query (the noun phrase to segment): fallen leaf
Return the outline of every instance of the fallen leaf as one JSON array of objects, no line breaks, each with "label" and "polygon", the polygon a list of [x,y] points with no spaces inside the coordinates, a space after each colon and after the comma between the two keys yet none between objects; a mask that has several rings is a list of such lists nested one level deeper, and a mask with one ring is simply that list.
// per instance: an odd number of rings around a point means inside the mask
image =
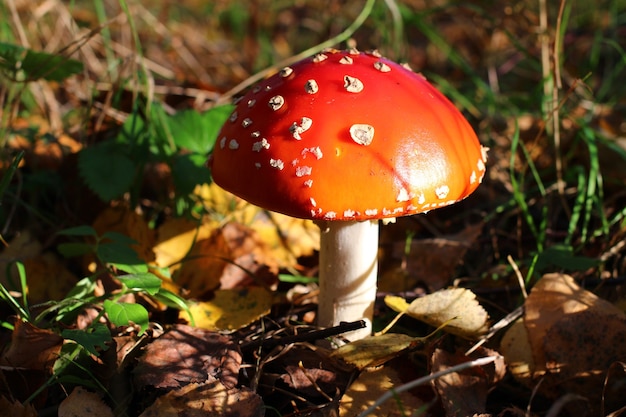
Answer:
[{"label": "fallen leaf", "polygon": [[23,260],[28,286],[28,291],[29,301],[33,304],[43,303],[53,300],[62,300],[66,295],[75,285],[78,281],[77,277],[69,271],[63,262],[54,253],[46,252],[34,258]]},{"label": "fallen leaf", "polygon": [[445,325],[444,330],[448,332],[465,338],[474,339],[479,337],[488,330],[488,314],[478,302],[474,293],[467,289],[461,288],[451,288],[438,291],[415,299],[407,306],[406,301],[398,300],[398,297],[386,297],[385,301],[389,307],[400,313],[404,313],[416,319],[424,322],[434,327],[439,327]]},{"label": "fallen leaf", "polygon": [[[571,276],[556,273],[544,275],[534,286],[524,305],[523,329],[518,321],[503,336],[501,348],[514,377],[531,388],[541,380],[539,391],[544,395],[555,398],[568,392],[587,397],[594,412],[599,412],[599,406],[603,392],[606,373],[613,364],[626,359],[626,315],[619,309],[607,301],[580,287]],[[624,406],[624,400],[620,398],[621,404],[613,406]],[[610,385],[623,383],[619,379]]]},{"label": "fallen leaf", "polygon": [[[568,315],[591,309],[603,316],[610,316],[615,315],[622,316],[623,312],[607,301],[601,299],[592,293],[581,288],[570,275],[555,273],[545,275],[536,283],[524,304],[524,320],[533,354],[535,366],[534,373],[535,378],[539,377],[545,373],[547,361],[546,360],[544,346],[547,334],[556,323]],[[593,323],[588,323],[589,330],[593,330]]]},{"label": "fallen leaf", "polygon": [[281,214],[268,211],[247,202],[222,189],[216,184],[198,186],[194,192],[202,201],[209,212],[214,213],[213,216],[223,223],[228,222],[235,222],[246,226],[256,231],[267,247],[266,262],[270,265],[274,265],[278,268],[292,268],[297,266],[297,257],[312,255],[319,247],[319,228],[310,220],[297,219]]},{"label": "fallen leaf", "polygon": [[187,290],[190,298],[200,298],[220,287],[220,279],[227,264],[227,260],[231,258],[231,251],[228,243],[220,228],[213,232],[209,238],[200,240],[195,243],[188,255],[187,259],[183,260],[180,270],[173,277],[175,283]]},{"label": "fallen leaf", "polygon": [[10,346],[0,359],[0,365],[44,371],[50,371],[55,360],[57,359],[63,343],[63,338],[50,330],[39,328],[28,322],[17,320],[12,333]]},{"label": "fallen leaf", "polygon": [[104,403],[100,395],[86,390],[82,387],[78,386],[72,390],[71,394],[59,404],[58,413],[58,417],[84,417],[88,416],[109,417],[113,417],[114,414],[110,407]]},{"label": "fallen leaf", "polygon": [[268,275],[263,273],[264,268],[269,267],[276,270],[276,265],[269,265],[266,256],[266,245],[259,238],[255,231],[238,223],[228,223],[214,230],[208,238],[196,242],[174,279],[177,284],[189,291],[190,297],[195,298],[202,298],[217,288],[228,289],[246,286],[252,283],[257,279],[264,280]]},{"label": "fallen leaf", "polygon": [[425,284],[430,291],[437,291],[450,283],[458,265],[463,259],[468,249],[472,247],[483,229],[483,223],[469,225],[457,234],[443,235],[436,238],[420,239],[412,239],[407,246],[406,239],[393,241],[391,247],[382,278],[379,282],[379,289],[384,292],[399,292],[414,288],[421,283]]},{"label": "fallen leaf", "polygon": [[529,342],[527,331],[522,317],[514,322],[504,334],[500,343],[500,349],[506,360],[509,371],[517,380],[528,386],[532,386],[532,380],[535,370],[535,366],[533,356],[532,347]]},{"label": "fallen leaf", "polygon": [[0,396],[0,408],[7,417],[38,417],[38,414],[35,408],[32,404],[27,404],[25,405],[16,400],[12,401],[3,396]]},{"label": "fallen leaf", "polygon": [[171,391],[164,395],[157,398],[155,402],[142,412],[139,417],[261,417],[265,415],[265,408],[260,397],[248,388],[227,388],[217,380],[206,383],[192,383],[176,390]]},{"label": "fallen leaf", "polygon": [[[491,371],[492,365],[481,367],[473,367],[460,372],[451,372],[432,380],[432,385],[440,397],[446,416],[465,416],[480,415],[486,411],[487,396],[489,388],[504,377],[506,370],[503,358],[495,360],[495,367]],[[437,347],[431,357],[431,374],[445,370],[451,367],[480,357],[491,356],[497,356],[496,352],[482,348],[480,348],[469,357],[458,350],[452,353]]]},{"label": "fallen leaf", "polygon": [[[63,338],[49,330],[38,328],[30,323],[17,320],[14,326],[9,347],[0,358],[0,364],[3,376],[0,380],[0,394],[22,401],[27,399],[43,386],[51,374],[52,367],[60,352],[63,342]],[[43,390],[37,396],[33,402],[36,406],[43,406],[46,400],[47,390]]]},{"label": "fallen leaf", "polygon": [[23,262],[28,288],[28,299],[31,304],[37,304],[52,300],[61,300],[73,288],[77,281],[76,276],[69,271],[57,256],[51,252],[42,252],[42,245],[37,239],[33,238],[30,232],[26,231],[17,235],[4,250],[0,256],[0,281],[7,289],[21,293],[20,282],[17,270],[14,264],[8,269],[9,264],[18,261]]},{"label": "fallen leaf", "polygon": [[368,367],[373,367],[381,365],[399,355],[414,343],[421,341],[421,339],[402,334],[387,333],[379,336],[371,336],[345,344],[331,352],[331,357],[340,358],[347,363],[354,365],[357,369],[362,370]]},{"label": "fallen leaf", "polygon": [[[273,302],[273,294],[261,287],[247,287],[247,288],[236,290],[221,290],[215,291],[214,296],[210,301],[200,302],[195,302],[190,305],[189,309],[197,327],[212,330],[233,330],[238,329],[252,322],[269,313]],[[181,317],[189,321],[191,319],[185,311],[181,311]]]},{"label": "fallen leaf", "polygon": [[311,347],[305,344],[295,344],[277,348],[275,358],[280,360],[271,360],[265,363],[259,383],[264,398],[284,392],[289,392],[295,394],[299,397],[304,397],[309,401],[315,400],[327,403],[329,398],[335,398],[338,392],[343,392],[353,377],[355,369],[338,358],[330,356],[330,352],[325,349]]},{"label": "fallen leaf", "polygon": [[[417,372],[407,365],[407,359],[403,358],[383,367],[369,369],[362,372],[346,391],[340,401],[339,416],[344,417],[354,417],[371,407],[377,399],[391,390],[405,383],[409,382],[409,378],[418,379]],[[420,415],[419,410],[427,411],[432,394],[421,397],[415,394],[415,390],[410,390],[406,392],[398,393],[393,400],[386,401],[375,409],[371,416],[402,417],[408,415]],[[410,377],[406,374],[415,374]]]},{"label": "fallen leaf", "polygon": [[160,267],[169,268],[172,273],[180,267],[180,262],[186,257],[196,241],[200,241],[209,238],[217,226],[217,222],[211,222],[207,221],[203,222],[195,221],[180,217],[181,218],[171,218],[167,220],[159,226],[156,232],[156,243],[154,247],[155,259],[155,263]]},{"label": "fallen leaf", "polygon": [[211,382],[218,379],[227,387],[232,387],[236,385],[242,358],[237,345],[230,337],[206,330],[183,325],[177,325],[151,343],[147,345],[134,371],[134,381],[138,388],[153,387],[163,389],[179,388],[192,383],[200,383]]}]

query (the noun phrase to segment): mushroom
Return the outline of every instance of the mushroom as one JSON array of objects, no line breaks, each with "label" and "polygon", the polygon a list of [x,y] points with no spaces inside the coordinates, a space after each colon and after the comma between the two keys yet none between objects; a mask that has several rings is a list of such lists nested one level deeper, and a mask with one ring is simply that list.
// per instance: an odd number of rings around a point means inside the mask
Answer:
[{"label": "mushroom", "polygon": [[347,338],[355,340],[370,334],[376,290],[379,219],[387,219],[424,212],[453,204],[465,198],[477,188],[484,176],[487,148],[482,147],[468,122],[450,101],[420,75],[403,66],[383,58],[376,52],[341,51],[332,49],[293,64],[263,81],[244,96],[222,128],[209,163],[213,178],[218,185],[253,204],[294,217],[313,219],[321,227],[318,326],[333,326],[345,321],[366,319],[368,327],[350,333]]}]

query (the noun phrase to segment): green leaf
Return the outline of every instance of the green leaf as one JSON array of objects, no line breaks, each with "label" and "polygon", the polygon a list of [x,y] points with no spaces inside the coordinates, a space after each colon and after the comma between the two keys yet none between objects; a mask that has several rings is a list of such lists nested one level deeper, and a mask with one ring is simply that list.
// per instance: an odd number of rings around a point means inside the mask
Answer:
[{"label": "green leaf", "polygon": [[135,165],[117,144],[110,142],[102,142],[102,143],[83,149],[79,154],[78,164],[79,172],[88,187],[98,195],[103,201],[107,202],[120,196],[124,193],[128,191],[133,183],[135,175]]},{"label": "green leaf", "polygon": [[117,244],[124,244],[128,246],[139,243],[137,241],[126,235],[118,232],[111,231],[107,231],[101,235],[100,240],[103,241],[109,240]]},{"label": "green leaf", "polygon": [[128,303],[117,303],[110,300],[104,300],[104,308],[110,321],[117,326],[126,326],[132,323],[140,326],[139,336],[148,328],[149,320],[149,315],[147,310],[140,304]]},{"label": "green leaf", "polygon": [[583,271],[597,266],[599,261],[595,259],[583,256],[575,255],[572,247],[564,244],[556,244],[544,250],[537,256],[536,269],[541,271],[549,267],[557,267],[566,271]]},{"label": "green leaf", "polygon": [[161,288],[162,282],[158,277],[151,273],[141,273],[137,274],[133,274],[118,276],[117,278],[127,287],[132,290],[137,290],[144,291],[151,295],[155,295]]},{"label": "green leaf", "polygon": [[206,165],[206,156],[199,154],[183,154],[175,157],[172,162],[172,178],[178,195],[184,195],[191,194],[196,186],[200,184],[209,184],[212,182],[210,172]]},{"label": "green leaf", "polygon": [[[36,51],[17,45],[0,42],[0,68],[10,75],[11,79],[20,79],[26,81],[34,81],[42,78],[49,81],[60,81],[72,75],[83,72],[83,66],[82,62],[57,54],[52,54]],[[21,72],[23,75],[18,77]]]},{"label": "green leaf", "polygon": [[102,350],[107,350],[108,348],[107,342],[111,341],[111,335],[108,328],[103,323],[96,323],[91,327],[85,330],[67,329],[62,331],[61,334],[62,338],[73,340],[90,353],[96,356],[99,356],[98,347]]},{"label": "green leaf", "polygon": [[148,272],[148,267],[146,263],[138,257],[137,253],[131,248],[125,244],[121,244],[117,242],[106,242],[98,245],[96,253],[101,262],[111,265],[119,269],[129,273],[139,274]]},{"label": "green leaf", "polygon": [[58,250],[60,254],[67,258],[85,255],[94,251],[94,247],[91,245],[86,243],[72,242],[67,243],[62,243],[57,246],[57,250]]},{"label": "green leaf", "polygon": [[176,294],[168,290],[162,289],[155,295],[155,299],[169,307],[185,311],[190,320],[191,325],[195,327],[195,322],[194,317],[191,311],[187,300]]},{"label": "green leaf", "polygon": [[169,118],[170,127],[176,146],[198,154],[205,155],[211,152],[216,141],[219,132],[222,126],[233,110],[234,106],[230,105],[223,105],[211,109],[204,113],[200,113],[194,110],[185,110],[177,113]]}]

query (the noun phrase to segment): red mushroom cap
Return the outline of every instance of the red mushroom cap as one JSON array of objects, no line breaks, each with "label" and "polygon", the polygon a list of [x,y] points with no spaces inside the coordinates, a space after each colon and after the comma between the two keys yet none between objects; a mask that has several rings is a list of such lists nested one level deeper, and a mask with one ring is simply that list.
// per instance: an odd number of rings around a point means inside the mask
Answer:
[{"label": "red mushroom cap", "polygon": [[295,217],[331,220],[359,220],[394,217],[427,211],[452,204],[468,196],[477,188],[485,172],[486,152],[467,121],[451,102],[421,76],[402,66],[383,58],[377,53],[329,50],[285,68],[257,85],[242,98],[220,132],[210,163],[214,181],[223,188],[258,206]]}]

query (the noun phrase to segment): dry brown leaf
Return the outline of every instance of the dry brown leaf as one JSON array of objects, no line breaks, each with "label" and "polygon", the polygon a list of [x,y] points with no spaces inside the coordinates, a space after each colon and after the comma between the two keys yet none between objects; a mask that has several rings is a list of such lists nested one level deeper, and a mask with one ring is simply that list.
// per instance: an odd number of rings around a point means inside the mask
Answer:
[{"label": "dry brown leaf", "polygon": [[221,229],[217,229],[209,238],[197,241],[189,253],[187,259],[183,261],[178,273],[174,275],[174,280],[176,284],[184,288],[189,292],[189,296],[193,298],[201,297],[210,292],[220,287],[220,279],[227,264],[225,260],[231,258],[231,249]]},{"label": "dry brown leaf", "polygon": [[[0,394],[20,401],[24,401],[33,395],[39,388],[43,386],[50,375],[52,367],[60,352],[63,342],[63,338],[48,330],[38,328],[27,322],[17,320],[11,335],[11,341],[9,346],[0,358],[0,367],[2,367],[2,378],[0,378]],[[37,396],[33,402],[37,407],[42,406],[46,401],[47,390],[43,390]]]},{"label": "dry brown leaf", "polygon": [[225,191],[214,183],[210,185],[198,186],[195,191],[210,212],[220,213],[222,222],[225,217],[228,221],[236,222],[249,227],[257,232],[269,250],[265,254],[265,260],[269,265],[284,268],[297,267],[297,257],[310,255],[319,248],[319,228],[310,220],[297,219],[277,213],[269,212],[251,204]]},{"label": "dry brown leaf", "polygon": [[[440,397],[446,416],[465,416],[480,415],[486,411],[487,396],[489,388],[504,377],[506,370],[503,358],[499,358],[494,362],[495,368],[490,365],[482,367],[473,367],[460,372],[451,372],[433,380],[432,385]],[[474,359],[466,356],[459,350],[453,353],[437,348],[431,357],[431,374]],[[481,348],[471,355],[475,357],[497,356],[497,352]]]},{"label": "dry brown leaf", "polygon": [[155,233],[150,228],[144,218],[133,210],[123,206],[107,207],[100,213],[92,225],[96,232],[101,235],[106,232],[118,232],[131,238],[138,243],[131,246],[137,253],[140,259],[148,263],[153,262],[155,258],[153,250],[155,242]]},{"label": "dry brown leaf", "polygon": [[257,394],[246,388],[227,388],[218,381],[214,381],[207,383],[193,383],[179,389],[171,391],[160,397],[142,413],[139,417],[178,417],[182,416],[189,417],[261,417],[265,415],[265,409],[261,399]]},{"label": "dry brown leaf", "polygon": [[0,256],[0,283],[10,290],[21,292],[17,268],[13,265],[9,270],[11,275],[7,276],[7,265],[18,260],[24,264],[26,278],[28,286],[28,296],[31,303],[36,304],[52,300],[61,300],[78,280],[65,266],[63,262],[52,252],[42,253],[42,244],[32,236],[30,232],[26,231],[17,235],[4,250]]},{"label": "dry brown leaf", "polygon": [[16,272],[14,268],[10,276],[7,276],[7,266],[11,263],[17,261],[22,261],[34,258],[40,255],[42,251],[42,244],[28,231],[23,231],[15,236],[4,249],[0,255],[0,283],[10,290],[21,291],[21,288],[14,284],[19,283],[14,272]]},{"label": "dry brown leaf", "polygon": [[[236,290],[215,290],[214,297],[209,301],[192,303],[189,308],[197,327],[212,330],[236,330],[268,314],[273,303],[273,294],[261,287],[247,287],[247,288]],[[190,322],[190,318],[187,312],[181,311],[181,317]]]},{"label": "dry brown leaf", "polygon": [[444,330],[448,332],[465,338],[474,339],[479,337],[488,330],[488,314],[476,299],[475,294],[468,289],[460,288],[448,288],[414,299],[407,307],[405,300],[400,297],[386,297],[385,302],[391,308],[400,313],[404,313],[416,319],[424,322],[434,327],[445,325]]},{"label": "dry brown leaf", "polygon": [[289,392],[299,396],[303,396],[312,401],[322,401],[327,402],[329,397],[336,398],[338,392],[343,392],[353,377],[354,368],[339,359],[329,356],[329,351],[322,348],[317,348],[303,344],[293,344],[280,351],[279,357],[265,362],[259,384],[259,389],[268,395],[274,395],[276,391]]},{"label": "dry brown leaf", "polygon": [[3,410],[3,414],[7,417],[38,417],[38,414],[34,406],[30,404],[25,405],[16,400],[14,401],[8,400],[5,396],[0,396],[0,410]]},{"label": "dry brown leaf", "polygon": [[565,316],[586,310],[591,308],[599,314],[605,315],[624,314],[619,309],[607,301],[601,299],[592,293],[579,287],[571,276],[557,273],[544,275],[535,285],[525,303],[524,323],[526,327],[530,344],[533,348],[533,355],[535,366],[535,377],[541,376],[546,370],[546,359],[543,347],[547,334],[554,325]]},{"label": "dry brown leaf", "polygon": [[74,286],[78,280],[77,277],[68,270],[63,262],[54,253],[48,252],[34,258],[23,260],[28,286],[28,291],[29,301],[34,304],[63,299],[66,295]]},{"label": "dry brown leaf", "polygon": [[201,383],[214,381],[217,377],[226,387],[234,387],[238,380],[238,375],[242,357],[237,345],[230,337],[206,330],[183,325],[177,325],[147,346],[134,371],[135,384],[141,389],[149,386],[164,389],[179,388],[192,383]]},{"label": "dry brown leaf", "polygon": [[175,282],[189,291],[191,297],[201,298],[217,288],[226,289],[238,288],[254,283],[255,279],[264,279],[263,269],[269,266],[266,260],[265,254],[267,249],[265,245],[253,230],[238,223],[227,223],[222,227],[214,230],[209,238],[196,242],[175,278]]},{"label": "dry brown leaf", "polygon": [[39,328],[28,322],[17,320],[12,333],[10,346],[0,359],[0,365],[25,368],[33,370],[49,371],[53,363],[57,358],[62,346],[63,341],[62,337],[49,330]]},{"label": "dry brown leaf", "polygon": [[545,275],[537,282],[526,301],[523,329],[517,321],[504,335],[501,346],[512,374],[521,382],[533,388],[541,378],[540,391],[545,395],[555,397],[570,391],[590,399],[590,406],[598,411],[603,388],[604,377],[611,365],[626,358],[626,315],[614,305],[579,287],[571,276],[556,273]]},{"label": "dry brown leaf", "polygon": [[394,241],[390,256],[397,267],[386,267],[383,277],[379,283],[380,290],[384,292],[398,292],[413,288],[420,283],[424,283],[430,291],[436,291],[448,285],[454,276],[454,272],[468,250],[474,243],[482,231],[483,224],[469,225],[458,234],[442,236],[430,239],[415,239],[411,240],[408,253],[406,253],[406,240]]},{"label": "dry brown leaf", "polygon": [[267,245],[269,249],[267,256],[281,268],[297,267],[297,258],[312,255],[315,250],[319,250],[320,234],[319,227],[309,220],[295,218],[278,213],[270,212],[265,212],[257,216],[251,227],[258,232],[261,238]]},{"label": "dry brown leaf", "polygon": [[79,386],[72,391],[70,395],[59,404],[58,413],[58,417],[84,417],[88,416],[109,417],[113,417],[114,414],[110,407],[103,402],[102,398],[97,394],[89,391]]},{"label": "dry brown leaf", "polygon": [[[407,361],[405,358],[383,367],[363,371],[347,390],[340,401],[340,417],[354,417],[368,409],[380,397],[392,389],[401,385],[419,376],[406,376],[414,370],[407,366]],[[375,409],[373,416],[400,417],[413,414],[420,415],[417,411],[421,408],[428,409],[430,398],[423,399],[415,395],[413,390],[406,392],[399,393],[394,400],[387,401]]]}]

